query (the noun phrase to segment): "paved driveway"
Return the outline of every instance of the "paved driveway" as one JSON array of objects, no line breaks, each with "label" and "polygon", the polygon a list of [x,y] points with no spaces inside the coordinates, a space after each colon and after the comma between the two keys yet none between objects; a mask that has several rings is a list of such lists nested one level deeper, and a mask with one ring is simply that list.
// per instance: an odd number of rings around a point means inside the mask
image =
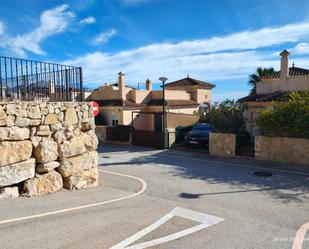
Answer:
[{"label": "paved driveway", "polygon": [[[111,248],[115,249],[128,248],[158,248],[193,249],[216,248],[220,249],[277,248],[292,248],[295,235],[301,226],[309,222],[309,168],[303,167],[241,159],[217,158],[195,153],[175,151],[157,151],[138,147],[106,145],[100,148],[100,168],[101,182],[99,187],[86,190],[69,192],[63,191],[55,194],[32,198],[22,198],[0,201],[0,248]],[[252,176],[252,170],[270,169],[277,174],[273,177],[267,178]],[[308,236],[304,243],[302,248],[309,248]]]}]

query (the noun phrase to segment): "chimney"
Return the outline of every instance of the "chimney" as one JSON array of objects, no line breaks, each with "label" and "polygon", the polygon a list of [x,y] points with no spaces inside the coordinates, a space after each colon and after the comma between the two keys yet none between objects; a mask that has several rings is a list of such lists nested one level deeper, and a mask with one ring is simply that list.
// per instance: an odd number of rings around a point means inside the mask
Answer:
[{"label": "chimney", "polygon": [[120,95],[122,100],[125,100],[125,74],[120,71],[118,74],[118,84]]},{"label": "chimney", "polygon": [[286,50],[283,50],[280,54],[281,58],[281,62],[280,77],[282,79],[287,79],[285,78],[289,77],[289,72],[288,61],[288,57],[290,53]]},{"label": "chimney", "polygon": [[146,90],[148,91],[152,91],[152,83],[148,78],[146,81]]}]

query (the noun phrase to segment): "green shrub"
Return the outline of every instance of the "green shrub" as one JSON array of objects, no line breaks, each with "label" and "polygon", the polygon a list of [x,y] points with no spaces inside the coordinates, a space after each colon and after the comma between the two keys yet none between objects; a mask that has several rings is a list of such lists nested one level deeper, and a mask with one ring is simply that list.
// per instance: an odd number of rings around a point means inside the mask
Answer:
[{"label": "green shrub", "polygon": [[292,92],[286,95],[287,102],[273,109],[268,109],[262,110],[256,118],[256,122],[262,135],[275,136],[288,137],[292,137],[309,138],[309,90],[304,92]]},{"label": "green shrub", "polygon": [[200,115],[200,121],[198,122],[203,122],[210,123],[214,125],[216,131],[224,133],[228,133],[245,134],[247,133],[245,127],[244,121],[242,113],[243,113],[244,107],[241,103],[238,103],[232,100],[227,99],[219,104],[218,106],[212,107],[208,113]]}]

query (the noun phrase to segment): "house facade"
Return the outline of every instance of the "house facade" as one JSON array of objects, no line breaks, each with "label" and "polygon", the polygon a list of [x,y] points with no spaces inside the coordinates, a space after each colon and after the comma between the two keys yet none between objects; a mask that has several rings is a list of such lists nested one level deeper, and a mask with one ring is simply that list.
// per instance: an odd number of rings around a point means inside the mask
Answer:
[{"label": "house facade", "polygon": [[[100,106],[100,113],[103,119],[103,124],[108,126],[121,125],[133,125],[136,129],[145,130],[160,131],[162,127],[163,90],[152,90],[152,83],[148,78],[145,83],[147,89],[141,90],[125,85],[125,74],[121,72],[118,75],[118,82],[114,84],[106,84],[93,91],[87,100],[95,100]],[[167,118],[167,128],[174,128],[180,125],[189,125],[198,121],[199,116],[194,113],[201,104],[209,104],[211,100],[211,91],[215,85],[197,80],[188,77],[165,85],[165,95]]]},{"label": "house facade", "polygon": [[244,117],[246,122],[246,127],[248,132],[253,135],[258,135],[258,129],[256,125],[255,120],[260,111],[265,108],[272,108],[281,104],[285,100],[284,96],[289,92],[294,91],[302,91],[309,90],[309,69],[306,69],[297,67],[296,68],[294,62],[292,66],[293,67],[289,67],[289,62],[288,58],[290,54],[286,49],[280,53],[281,59],[281,63],[280,70],[265,76],[260,79],[260,81],[256,85],[256,94],[252,94],[238,100],[239,101],[245,103],[247,107],[244,113]]}]

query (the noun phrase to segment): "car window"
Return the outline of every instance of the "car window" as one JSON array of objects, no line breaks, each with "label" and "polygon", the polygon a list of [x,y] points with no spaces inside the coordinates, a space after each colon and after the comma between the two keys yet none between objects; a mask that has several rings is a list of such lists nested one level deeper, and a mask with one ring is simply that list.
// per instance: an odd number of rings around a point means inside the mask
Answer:
[{"label": "car window", "polygon": [[212,130],[212,127],[208,126],[201,126],[199,127],[193,127],[193,129],[191,130],[198,131],[207,131]]}]

